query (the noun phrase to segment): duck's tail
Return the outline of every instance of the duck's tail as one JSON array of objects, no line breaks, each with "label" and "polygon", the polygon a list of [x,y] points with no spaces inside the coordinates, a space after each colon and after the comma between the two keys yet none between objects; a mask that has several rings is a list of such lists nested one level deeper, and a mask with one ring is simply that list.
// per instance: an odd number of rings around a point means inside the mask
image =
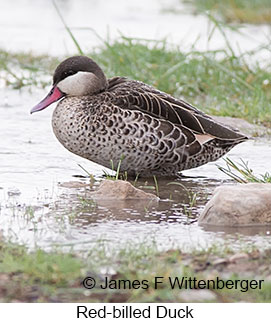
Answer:
[{"label": "duck's tail", "polygon": [[249,138],[243,135],[238,138],[236,138],[232,140],[226,139],[222,139],[214,138],[214,139],[203,144],[201,152],[189,158],[185,166],[185,169],[188,169],[197,167],[205,164],[209,162],[215,161],[217,160],[228,152],[234,147],[238,144],[243,142],[247,140]]}]

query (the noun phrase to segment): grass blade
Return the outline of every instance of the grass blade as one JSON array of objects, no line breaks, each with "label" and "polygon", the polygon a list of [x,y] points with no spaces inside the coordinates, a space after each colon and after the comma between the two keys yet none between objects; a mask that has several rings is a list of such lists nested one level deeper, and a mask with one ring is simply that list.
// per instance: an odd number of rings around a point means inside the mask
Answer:
[{"label": "grass blade", "polygon": [[67,25],[57,5],[55,1],[56,0],[52,0],[54,6],[62,22],[65,27],[66,30],[70,36],[74,43],[80,55],[84,55],[84,54],[78,42],[71,31],[71,30]]}]

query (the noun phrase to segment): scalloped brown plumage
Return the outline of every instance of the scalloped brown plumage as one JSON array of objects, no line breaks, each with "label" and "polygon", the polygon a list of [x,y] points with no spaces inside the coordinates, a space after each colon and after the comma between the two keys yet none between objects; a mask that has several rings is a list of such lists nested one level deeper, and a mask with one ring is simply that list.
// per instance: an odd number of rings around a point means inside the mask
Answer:
[{"label": "scalloped brown plumage", "polygon": [[[65,96],[58,104],[53,114],[52,122],[54,132],[59,141],[69,150],[74,153],[109,168],[112,163],[116,166],[121,159],[121,171],[126,171],[130,175],[139,174],[143,176],[157,175],[170,176],[175,175],[182,170],[200,166],[210,161],[216,160],[236,145],[246,140],[246,136],[237,131],[217,122],[185,101],[173,97],[139,81],[130,80],[123,77],[114,77],[107,80],[99,66],[88,57],[77,56],[68,59],[61,63],[56,70],[54,77],[54,85],[49,97],[54,96],[55,101]],[[53,102],[47,98],[34,108],[32,112],[39,111]]]}]

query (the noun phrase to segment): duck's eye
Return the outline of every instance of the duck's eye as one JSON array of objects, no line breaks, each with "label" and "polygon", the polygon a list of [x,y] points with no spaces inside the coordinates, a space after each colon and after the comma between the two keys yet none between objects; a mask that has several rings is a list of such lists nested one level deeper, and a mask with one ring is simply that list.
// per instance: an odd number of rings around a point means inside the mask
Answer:
[{"label": "duck's eye", "polygon": [[65,77],[66,77],[76,74],[76,71],[72,70],[68,70],[64,72]]}]

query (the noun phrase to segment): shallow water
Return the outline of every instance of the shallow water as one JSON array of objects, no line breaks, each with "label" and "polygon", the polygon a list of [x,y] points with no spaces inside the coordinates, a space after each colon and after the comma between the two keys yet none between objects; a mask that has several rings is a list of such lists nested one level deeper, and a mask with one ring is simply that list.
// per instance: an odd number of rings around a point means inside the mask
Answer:
[{"label": "shallow water", "polygon": [[[76,178],[72,175],[85,175],[78,163],[94,175],[97,180],[92,189],[97,186],[103,173],[103,167],[82,159],[70,153],[59,144],[52,131],[50,122],[53,106],[37,114],[29,115],[29,109],[44,95],[43,91],[32,93],[26,90],[20,92],[1,90],[0,96],[5,98],[0,104],[1,136],[0,155],[0,199],[1,203],[0,216],[0,226],[5,236],[17,241],[25,243],[31,247],[35,245],[47,248],[57,245],[67,245],[79,249],[87,249],[92,244],[102,240],[110,245],[124,246],[128,241],[140,242],[154,239],[162,250],[174,246],[184,249],[207,246],[213,243],[222,243],[226,241],[237,248],[245,244],[256,244],[262,247],[271,244],[270,228],[241,229],[229,231],[221,228],[214,232],[199,227],[196,220],[215,187],[228,180],[223,173],[219,171],[214,162],[182,173],[187,177],[179,179],[158,179],[160,203],[142,202],[93,202],[89,197],[89,187],[71,188],[64,187],[72,181],[87,183],[86,179]],[[242,157],[259,174],[270,170],[271,151],[270,142],[262,140],[251,140],[236,147],[227,155],[236,162]],[[139,180],[136,186],[154,193],[156,189],[148,187],[154,186],[153,179]],[[181,183],[191,192],[197,193],[197,205],[190,209],[188,194],[177,183]],[[217,164],[224,165],[221,159]]]},{"label": "shallow water", "polygon": [[[44,97],[46,91],[25,90],[17,91],[1,87],[0,92],[0,118],[1,122],[0,143],[0,227],[6,237],[32,247],[36,245],[47,248],[57,245],[71,245],[78,249],[86,249],[92,244],[102,240],[109,245],[125,246],[128,241],[141,242],[155,240],[162,250],[175,246],[183,249],[208,246],[214,243],[229,243],[231,247],[239,247],[244,244],[256,244],[262,247],[271,244],[269,228],[236,230],[232,232],[220,229],[214,232],[203,229],[197,225],[196,219],[215,187],[228,180],[224,174],[219,171],[214,162],[199,168],[183,172],[188,177],[173,181],[183,184],[189,190],[197,193],[197,205],[189,209],[189,199],[180,185],[168,185],[169,180],[158,179],[161,201],[156,204],[128,202],[124,203],[94,203],[88,197],[89,193],[86,188],[66,188],[58,184],[76,180],[85,183],[85,179],[73,178],[73,175],[85,175],[78,163],[100,180],[103,173],[103,168],[70,153],[58,143],[51,129],[51,121],[52,107],[30,117],[29,112],[31,107]],[[173,7],[180,7],[178,0],[140,0],[136,1],[116,0],[111,1],[99,0],[59,0],[57,2],[67,23],[72,29],[84,51],[91,50],[102,43],[92,29],[104,39],[109,35],[111,40],[117,38],[121,31],[126,36],[153,39],[167,38],[169,42],[180,45],[183,50],[189,50],[197,38],[195,49],[217,49],[225,47],[225,41],[217,31],[213,34],[211,42],[207,41],[211,26],[206,17],[187,14],[177,15],[164,10]],[[76,50],[50,1],[36,0],[0,1],[0,47],[7,50],[60,55],[76,54]],[[269,142],[261,140],[243,143],[232,150],[228,156],[237,162],[242,157],[259,174],[270,170],[271,151]],[[233,47],[243,51],[254,48],[267,39],[270,26],[245,26],[242,31],[246,36],[226,31]],[[153,185],[152,180],[147,183],[139,181],[136,185],[150,191],[147,187]],[[270,50],[260,52],[261,57],[270,58]],[[217,163],[223,166],[223,160]]]}]

